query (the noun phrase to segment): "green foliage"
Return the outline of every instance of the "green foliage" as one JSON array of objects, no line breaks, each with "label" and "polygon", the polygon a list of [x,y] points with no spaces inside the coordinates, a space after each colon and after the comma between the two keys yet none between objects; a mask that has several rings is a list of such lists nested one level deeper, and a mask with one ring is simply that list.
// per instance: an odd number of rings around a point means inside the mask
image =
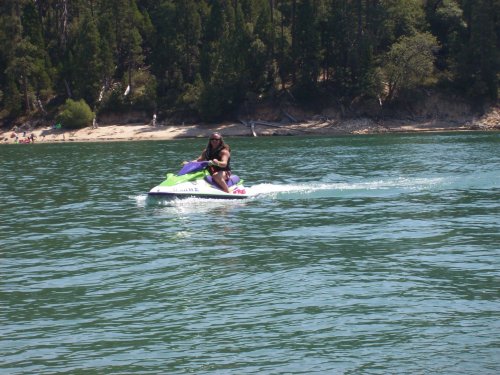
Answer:
[{"label": "green foliage", "polygon": [[4,102],[5,114],[7,115],[9,114],[13,116],[22,115],[22,96],[14,79],[8,79],[4,96]]},{"label": "green foliage", "polygon": [[204,92],[204,84],[199,73],[193,84],[185,84],[182,91],[183,93],[178,97],[177,107],[183,110],[187,110],[191,111],[196,110],[197,103],[201,102],[200,101],[200,94]]},{"label": "green foliage", "polygon": [[457,64],[457,82],[462,89],[472,98],[479,99],[484,98],[496,100],[498,97],[500,64],[500,54],[499,50],[500,38],[498,34],[500,30],[500,21],[498,15],[500,12],[500,1],[494,2],[490,0],[478,0],[473,2],[466,2],[468,9],[469,22],[467,26],[467,36],[470,42],[461,46],[460,58]]},{"label": "green foliage", "polygon": [[75,101],[69,98],[64,105],[61,112],[58,116],[58,120],[65,128],[72,129],[77,129],[85,127],[91,124],[93,119],[95,116],[87,103],[82,99]]},{"label": "green foliage", "polygon": [[320,48],[320,36],[317,24],[314,20],[317,19],[315,15],[316,10],[312,0],[304,0],[298,5],[294,31],[294,59],[297,67],[296,84],[296,96],[306,98],[315,92],[318,76],[319,78]]},{"label": "green foliage", "polygon": [[426,30],[425,13],[422,5],[423,1],[407,0],[386,0],[384,1],[387,13],[387,19],[386,17],[385,27],[392,40],[398,39],[405,35],[412,35]]},{"label": "green foliage", "polygon": [[[397,96],[398,91],[424,84],[432,85],[444,82],[478,100],[498,98],[500,63],[500,0],[369,0],[237,0],[166,0],[48,1],[10,0],[0,2],[0,112],[2,117],[41,113],[50,102],[61,102],[68,98],[83,99],[96,111],[125,111],[137,109],[152,109],[169,113],[195,111],[204,119],[213,120],[233,115],[248,97],[272,96],[279,90],[292,91],[299,102],[315,101],[317,92],[346,104],[361,96],[379,96],[385,92],[388,99]],[[420,54],[412,55],[413,48],[421,48]],[[130,93],[123,95],[129,85]]]},{"label": "green foliage", "polygon": [[459,55],[463,39],[466,33],[466,24],[463,17],[463,11],[456,0],[443,0],[435,4],[428,2],[426,9],[427,17],[429,21],[432,32],[438,40],[441,46],[440,52],[437,56],[437,68],[446,80],[453,80],[456,75],[457,62],[460,58]]},{"label": "green foliage", "polygon": [[95,103],[98,98],[100,90],[102,78],[104,74],[101,56],[101,41],[97,26],[89,13],[85,13],[81,18],[75,31],[75,35],[73,36],[68,60],[73,68],[68,73],[73,89],[73,94],[77,97],[81,98],[90,103]]},{"label": "green foliage", "polygon": [[157,85],[155,77],[145,70],[141,70],[133,73],[132,78],[134,82],[136,88],[130,95],[129,99],[133,108],[147,110],[154,110],[156,105],[157,96],[156,93],[157,89]]},{"label": "green foliage", "polygon": [[423,85],[433,83],[434,75],[433,76],[434,51],[437,51],[438,45],[436,38],[428,33],[419,33],[414,35],[402,37],[399,41],[393,44],[390,50],[383,59],[382,70],[386,80],[387,88],[386,100],[392,100],[400,90],[413,88],[419,85]]}]

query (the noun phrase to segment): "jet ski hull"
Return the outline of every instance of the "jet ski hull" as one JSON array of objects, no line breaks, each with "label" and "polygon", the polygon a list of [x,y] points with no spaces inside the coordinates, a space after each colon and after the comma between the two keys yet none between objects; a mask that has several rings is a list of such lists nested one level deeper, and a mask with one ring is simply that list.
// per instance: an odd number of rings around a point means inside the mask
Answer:
[{"label": "jet ski hull", "polygon": [[[181,173],[182,171],[177,175],[171,174],[167,174],[167,179],[157,186],[153,187],[148,193],[148,196],[158,197],[165,199],[199,198],[212,199],[245,199],[249,197],[247,192],[238,176],[232,176],[228,182],[229,189],[229,193],[224,192],[216,185],[207,171],[203,169],[204,163],[199,166],[195,165],[196,169],[194,172],[186,173]],[[191,165],[186,168],[193,169]]]},{"label": "jet ski hull", "polygon": [[244,199],[249,197],[244,187],[239,185],[231,186],[229,194],[219,189],[213,187],[203,181],[193,181],[193,182],[172,186],[163,186],[159,185],[151,189],[148,194],[150,196],[175,199],[188,198],[197,197],[195,198],[218,199]]},{"label": "jet ski hull", "polygon": [[163,192],[153,192],[149,191],[148,196],[153,197],[165,199],[183,199],[190,198],[213,199],[225,199],[223,200],[247,199],[250,195],[242,194],[232,194],[228,193],[222,194],[212,194],[190,193],[185,193]]}]

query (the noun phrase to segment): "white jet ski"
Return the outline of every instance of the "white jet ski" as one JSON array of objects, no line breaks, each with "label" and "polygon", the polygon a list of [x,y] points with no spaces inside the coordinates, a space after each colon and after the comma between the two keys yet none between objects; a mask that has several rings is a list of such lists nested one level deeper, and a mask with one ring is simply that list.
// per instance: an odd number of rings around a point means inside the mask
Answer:
[{"label": "white jet ski", "polygon": [[203,162],[190,162],[184,165],[182,169],[176,174],[168,173],[164,181],[150,190],[148,194],[150,196],[169,198],[185,198],[192,197],[216,199],[244,199],[249,197],[241,179],[235,175],[231,175],[229,180],[226,181],[229,188],[229,193],[224,192],[213,180],[208,170],[209,162],[204,160]]}]

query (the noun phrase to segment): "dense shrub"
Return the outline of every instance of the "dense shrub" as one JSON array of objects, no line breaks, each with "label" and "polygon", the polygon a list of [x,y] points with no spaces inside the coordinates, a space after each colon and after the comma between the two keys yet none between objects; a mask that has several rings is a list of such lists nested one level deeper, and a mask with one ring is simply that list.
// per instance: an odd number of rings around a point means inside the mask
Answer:
[{"label": "dense shrub", "polygon": [[95,116],[88,104],[82,99],[78,101],[75,101],[69,98],[64,105],[62,112],[58,115],[58,120],[65,128],[76,129],[82,128],[87,126],[91,124],[94,117]]}]

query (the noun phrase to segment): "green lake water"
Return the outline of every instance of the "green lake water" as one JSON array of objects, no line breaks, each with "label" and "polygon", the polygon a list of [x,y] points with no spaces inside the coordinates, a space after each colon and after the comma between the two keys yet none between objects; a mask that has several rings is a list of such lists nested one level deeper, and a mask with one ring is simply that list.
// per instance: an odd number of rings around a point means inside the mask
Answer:
[{"label": "green lake water", "polygon": [[195,158],[207,143],[205,139],[142,142],[0,145],[0,374],[470,374],[500,374],[500,133],[452,133],[372,136],[230,138],[233,172],[241,176],[253,197],[239,202],[191,199],[171,202],[147,198],[147,191],[162,181],[165,173],[178,171],[182,160]]}]

